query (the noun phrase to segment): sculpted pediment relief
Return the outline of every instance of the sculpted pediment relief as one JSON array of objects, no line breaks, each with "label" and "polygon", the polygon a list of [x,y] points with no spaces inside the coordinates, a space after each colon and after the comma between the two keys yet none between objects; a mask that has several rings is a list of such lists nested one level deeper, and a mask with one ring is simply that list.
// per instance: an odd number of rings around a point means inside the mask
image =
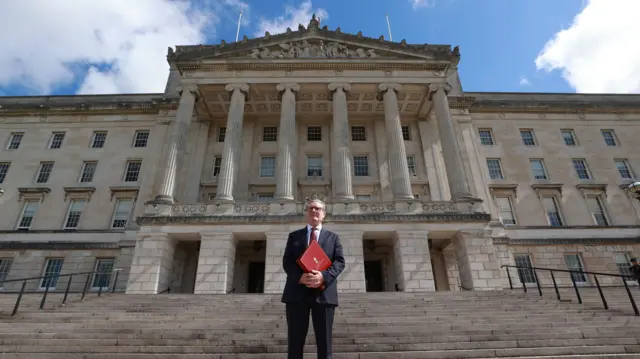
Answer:
[{"label": "sculpted pediment relief", "polygon": [[330,59],[353,58],[372,58],[381,57],[373,49],[369,48],[349,46],[339,42],[333,41],[326,43],[321,39],[315,43],[305,40],[293,42],[283,43],[274,46],[254,48],[246,57],[262,59],[293,59],[297,58],[304,59]]}]

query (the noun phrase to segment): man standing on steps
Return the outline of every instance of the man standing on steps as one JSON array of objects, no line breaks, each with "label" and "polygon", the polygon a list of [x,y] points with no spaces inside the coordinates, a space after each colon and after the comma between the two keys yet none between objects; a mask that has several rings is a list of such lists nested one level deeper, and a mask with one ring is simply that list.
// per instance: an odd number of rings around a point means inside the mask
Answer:
[{"label": "man standing on steps", "polygon": [[[325,203],[319,199],[315,198],[307,202],[305,210],[306,214],[307,226],[289,234],[283,258],[283,266],[287,276],[285,287],[282,297],[282,302],[286,304],[286,313],[288,332],[288,359],[302,359],[309,326],[309,318],[311,314],[316,341],[318,359],[332,359],[332,332],[335,307],[338,307],[337,278],[344,270],[345,264],[342,246],[338,235],[322,227],[322,222],[326,213]],[[311,241],[317,241],[320,246],[332,262],[331,267],[322,272],[304,273],[296,261],[304,252]],[[325,290],[320,289],[321,284],[325,284]]]}]

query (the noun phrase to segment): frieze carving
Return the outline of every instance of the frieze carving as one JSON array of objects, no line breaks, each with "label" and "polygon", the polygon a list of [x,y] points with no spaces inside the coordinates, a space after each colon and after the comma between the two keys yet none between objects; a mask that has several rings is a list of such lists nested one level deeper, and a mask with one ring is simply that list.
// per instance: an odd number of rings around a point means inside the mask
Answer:
[{"label": "frieze carving", "polygon": [[315,59],[360,58],[374,58],[379,57],[373,49],[367,49],[361,48],[349,49],[346,45],[336,42],[330,42],[326,45],[322,39],[318,44],[311,44],[306,39],[298,42],[280,43],[276,49],[271,49],[264,47],[253,49],[248,56],[252,58],[267,59],[300,58]]}]

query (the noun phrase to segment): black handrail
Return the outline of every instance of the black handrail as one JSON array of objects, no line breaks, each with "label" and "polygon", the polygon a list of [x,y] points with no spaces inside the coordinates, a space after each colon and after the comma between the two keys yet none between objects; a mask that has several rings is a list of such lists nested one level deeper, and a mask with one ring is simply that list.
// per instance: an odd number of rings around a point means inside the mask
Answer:
[{"label": "black handrail", "polygon": [[[87,293],[91,279],[96,275],[109,275],[115,271],[115,276],[112,284],[111,293],[115,292],[119,274],[122,269],[115,269],[112,271],[98,272],[94,271],[86,272],[81,272],[34,277],[22,278],[5,280],[1,280],[0,284],[18,282],[22,282],[20,291],[12,312],[10,316],[14,316],[17,312],[28,281],[45,279],[45,283],[47,283],[51,280],[55,279],[57,281],[61,277],[69,277],[66,287],[62,303],[63,306],[66,305],[67,298],[69,293],[73,277],[83,275],[87,275],[83,288],[81,299],[83,302]],[[43,310],[46,302],[47,296],[49,292],[49,285],[46,285],[44,291],[39,307],[40,310]],[[103,288],[101,285],[98,290],[98,296],[102,296]],[[109,283],[107,283],[107,292],[109,289]]]},{"label": "black handrail", "polygon": [[[502,265],[501,268],[506,268],[510,289],[513,290],[514,288],[510,273],[509,268],[525,269],[534,271],[533,272],[540,297],[543,295],[541,286],[537,275],[537,271],[546,271],[550,272],[557,299],[561,300],[559,289],[553,272],[569,273],[573,274],[576,273],[588,275],[593,275],[595,283],[604,307],[604,309],[608,310],[609,306],[603,292],[597,276],[604,276],[621,278],[629,298],[632,307],[636,316],[640,315],[638,308],[626,280],[632,276],[616,274],[611,273],[595,272],[576,270],[572,270],[544,268],[530,266]],[[583,302],[578,286],[573,275],[570,275],[571,281],[577,297],[578,303],[582,304]],[[523,289],[526,294],[527,291],[527,287],[524,281],[520,278]]]}]

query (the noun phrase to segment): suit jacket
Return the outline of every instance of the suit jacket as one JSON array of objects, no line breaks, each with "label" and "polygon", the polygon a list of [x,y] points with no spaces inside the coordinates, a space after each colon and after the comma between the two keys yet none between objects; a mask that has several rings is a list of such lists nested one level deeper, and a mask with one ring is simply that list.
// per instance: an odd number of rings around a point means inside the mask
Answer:
[{"label": "suit jacket", "polygon": [[304,273],[296,261],[303,254],[307,247],[307,229],[305,225],[305,228],[291,232],[288,237],[283,258],[283,267],[287,275],[285,287],[282,297],[282,302],[287,303],[297,303],[312,300],[318,303],[327,304],[338,305],[337,282],[337,277],[343,272],[345,265],[343,250],[339,236],[323,227],[318,238],[318,243],[332,262],[331,267],[322,272],[326,288],[322,290],[318,288],[310,288],[298,282]]}]

